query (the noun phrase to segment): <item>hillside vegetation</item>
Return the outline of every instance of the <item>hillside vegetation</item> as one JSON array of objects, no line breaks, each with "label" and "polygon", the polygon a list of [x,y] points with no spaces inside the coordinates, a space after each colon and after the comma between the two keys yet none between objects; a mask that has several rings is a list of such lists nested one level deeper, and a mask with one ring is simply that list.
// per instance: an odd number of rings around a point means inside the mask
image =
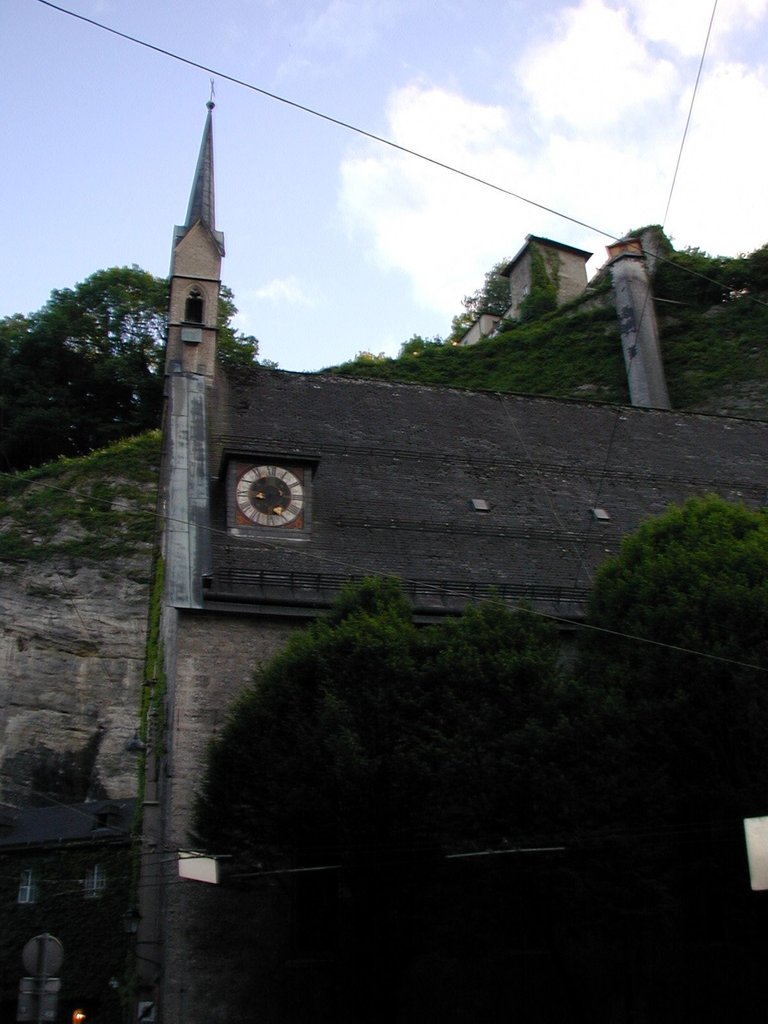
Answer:
[{"label": "hillside vegetation", "polygon": [[160,431],[155,431],[119,441],[107,448],[77,458],[61,458],[37,468],[14,474],[0,474],[0,562],[11,563],[37,561],[54,556],[83,560],[100,560],[130,554],[142,545],[150,545],[154,537],[156,500],[160,458]]},{"label": "hillside vegetation", "polygon": [[[694,248],[676,253],[665,239],[666,251],[654,274],[654,293],[669,391],[674,409],[768,418],[768,244],[749,256],[734,258],[711,257]],[[498,335],[469,347],[415,337],[402,346],[399,357],[391,359],[362,352],[356,359],[329,369],[329,373],[432,385],[629,403],[619,331],[607,281],[593,285],[582,298],[552,313],[516,323],[506,322]]]}]

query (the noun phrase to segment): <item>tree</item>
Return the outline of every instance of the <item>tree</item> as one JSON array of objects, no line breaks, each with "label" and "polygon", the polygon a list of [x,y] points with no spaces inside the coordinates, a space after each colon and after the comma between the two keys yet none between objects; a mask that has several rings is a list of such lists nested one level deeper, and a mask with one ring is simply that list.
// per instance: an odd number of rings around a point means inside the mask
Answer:
[{"label": "tree", "polygon": [[[647,978],[650,1020],[710,1015],[711,1020],[739,1006],[745,1013],[758,997],[765,951],[764,927],[746,876],[742,817],[767,813],[768,758],[768,516],[710,495],[690,500],[643,524],[598,571],[590,601],[579,668],[579,756],[564,764],[575,783],[582,825],[610,838],[593,858],[590,887],[604,903],[610,891],[603,880],[612,878],[615,933]],[[707,993],[696,1009],[690,1001],[691,992]],[[643,949],[642,934],[653,936]]]},{"label": "tree", "polygon": [[453,318],[450,339],[458,339],[470,328],[483,312],[503,316],[509,308],[511,302],[509,279],[503,274],[510,260],[504,259],[495,264],[485,275],[483,286],[470,295],[465,296],[462,302],[465,311]]},{"label": "tree", "polygon": [[398,353],[398,359],[407,356],[412,356],[417,357],[421,355],[429,349],[444,347],[446,343],[439,335],[429,339],[424,338],[419,335],[414,334],[410,339],[402,344]]},{"label": "tree", "polygon": [[[496,600],[480,608],[469,607],[461,618],[421,629],[414,624],[412,609],[396,581],[371,579],[347,588],[329,616],[318,620],[257,673],[254,684],[236,705],[220,738],[212,747],[196,820],[199,837],[210,845],[225,844],[243,851],[246,859],[270,846],[293,853],[319,846],[346,857],[373,843],[378,848],[474,840],[480,830],[495,835],[531,818],[517,807],[510,818],[508,795],[515,741],[543,711],[557,675],[557,634],[527,612],[512,613]],[[234,820],[227,805],[234,789],[240,811]],[[497,789],[503,791],[504,812],[494,802]]]},{"label": "tree", "polygon": [[[238,312],[232,291],[225,284],[220,287],[218,310],[218,329],[216,359],[222,365],[236,367],[246,367],[256,365],[260,342],[253,336],[245,335],[234,330],[231,323]],[[271,366],[277,365],[270,362]]]},{"label": "tree", "polygon": [[[484,848],[531,829],[532,812],[520,794],[532,745],[541,742],[534,723],[546,708],[557,677],[557,642],[550,629],[523,611],[513,614],[496,601],[441,625],[417,629],[410,605],[395,581],[370,579],[347,589],[329,616],[312,625],[257,674],[254,685],[237,704],[219,738],[213,743],[196,815],[196,839],[209,849],[234,856],[234,871],[252,871],[256,861],[276,867],[341,864],[343,887],[351,896],[346,947],[355,981],[355,1020],[393,1021],[393,1001],[416,937],[445,912],[442,852]],[[332,915],[316,887],[315,897],[327,927]],[[307,898],[311,875],[302,884]],[[488,920],[477,925],[487,936]],[[451,927],[463,933],[460,920]],[[462,902],[457,891],[453,909]]]},{"label": "tree", "polygon": [[[46,306],[27,317],[18,315],[0,320],[0,367],[3,373],[0,401],[0,469],[17,471],[63,455],[76,456],[158,425],[162,400],[162,372],[169,284],[134,266],[98,271],[71,289],[54,290]],[[239,365],[252,364],[259,346],[255,339],[237,334],[230,325],[236,311],[230,290],[223,287],[219,313],[222,362]]]},{"label": "tree", "polygon": [[752,813],[763,804],[763,781],[768,771],[768,750],[764,740],[768,719],[768,523],[765,514],[711,496],[692,499],[647,522],[623,541],[619,555],[600,567],[590,602],[589,622],[603,632],[590,632],[583,656],[583,670],[591,685],[606,694],[621,712],[638,757],[657,768],[653,794],[648,791],[650,771],[639,786],[653,802],[656,812],[697,820]]}]

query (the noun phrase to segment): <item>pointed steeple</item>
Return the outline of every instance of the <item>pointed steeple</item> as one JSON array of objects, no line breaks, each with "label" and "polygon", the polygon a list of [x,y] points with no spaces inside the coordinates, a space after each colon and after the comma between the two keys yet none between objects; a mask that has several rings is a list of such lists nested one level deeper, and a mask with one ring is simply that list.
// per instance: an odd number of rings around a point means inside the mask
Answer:
[{"label": "pointed steeple", "polygon": [[202,375],[210,385],[214,378],[221,263],[224,252],[224,235],[215,228],[212,114],[214,105],[212,98],[207,104],[208,110],[185,222],[174,229],[172,254],[166,363],[169,372],[182,372]]},{"label": "pointed steeple", "polygon": [[212,112],[216,104],[210,99],[206,105],[208,111],[205,124],[186,217],[184,224],[178,232],[178,237],[182,237],[197,223],[203,224],[211,232],[222,255],[224,254],[224,241],[223,234],[215,229],[215,201]]},{"label": "pointed steeple", "polygon": [[207,104],[208,113],[206,120],[185,223],[186,228],[192,227],[197,221],[201,221],[211,229],[215,230],[215,204],[213,154],[212,114],[215,104],[211,100]]}]

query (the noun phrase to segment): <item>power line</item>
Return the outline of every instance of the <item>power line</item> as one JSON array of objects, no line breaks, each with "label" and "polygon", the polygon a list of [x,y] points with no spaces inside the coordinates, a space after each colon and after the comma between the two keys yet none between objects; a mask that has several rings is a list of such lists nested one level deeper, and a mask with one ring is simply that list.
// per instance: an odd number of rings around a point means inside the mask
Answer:
[{"label": "power line", "polygon": [[[633,634],[607,628],[532,608],[522,607],[519,611],[567,626],[612,636],[629,641],[645,644],[680,653],[752,670],[762,673],[768,673],[768,667],[722,656]],[[376,575],[370,569],[348,560],[326,554],[305,550],[302,554],[325,565],[333,565],[359,576]],[[441,593],[440,583],[433,583],[427,580],[418,580],[403,576],[397,576],[401,583],[429,592]],[[183,526],[190,526],[189,521],[162,514],[158,510],[153,513],[148,511],[127,513],[142,516],[151,515],[167,524],[173,523]],[[255,539],[240,539],[242,544],[253,550],[271,551],[274,547],[268,542]],[[212,536],[229,537],[227,530],[210,526],[204,527],[196,524],[197,528]],[[110,505],[108,498],[101,499],[86,495],[78,495],[74,495],[92,504],[95,500]],[[72,495],[72,491],[52,485],[51,488]]]},{"label": "power line", "polygon": [[714,0],[712,11],[701,56],[692,96],[675,167],[673,177],[662,223],[662,228],[666,223],[670,206],[687,137],[706,55],[717,8],[718,0]]},{"label": "power line", "polygon": [[616,239],[620,233],[607,231],[472,173],[459,168],[333,116],[260,87],[252,83],[166,49],[55,4],[49,0],[36,0],[41,4],[137,45],[143,47],[268,98],[337,126],[346,130],[447,171],[503,194],[607,238]]}]

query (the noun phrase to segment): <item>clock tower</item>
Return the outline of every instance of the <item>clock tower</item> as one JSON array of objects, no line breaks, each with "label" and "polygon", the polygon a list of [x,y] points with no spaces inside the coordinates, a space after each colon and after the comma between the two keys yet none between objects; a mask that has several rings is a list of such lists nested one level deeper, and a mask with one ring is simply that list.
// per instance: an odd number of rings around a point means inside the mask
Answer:
[{"label": "clock tower", "polygon": [[208,110],[185,222],[174,230],[171,264],[168,335],[166,355],[166,373],[186,372],[203,375],[209,385],[213,382],[215,360],[221,261],[224,254],[224,235],[215,229],[215,213],[212,116],[215,103],[208,101]]}]

